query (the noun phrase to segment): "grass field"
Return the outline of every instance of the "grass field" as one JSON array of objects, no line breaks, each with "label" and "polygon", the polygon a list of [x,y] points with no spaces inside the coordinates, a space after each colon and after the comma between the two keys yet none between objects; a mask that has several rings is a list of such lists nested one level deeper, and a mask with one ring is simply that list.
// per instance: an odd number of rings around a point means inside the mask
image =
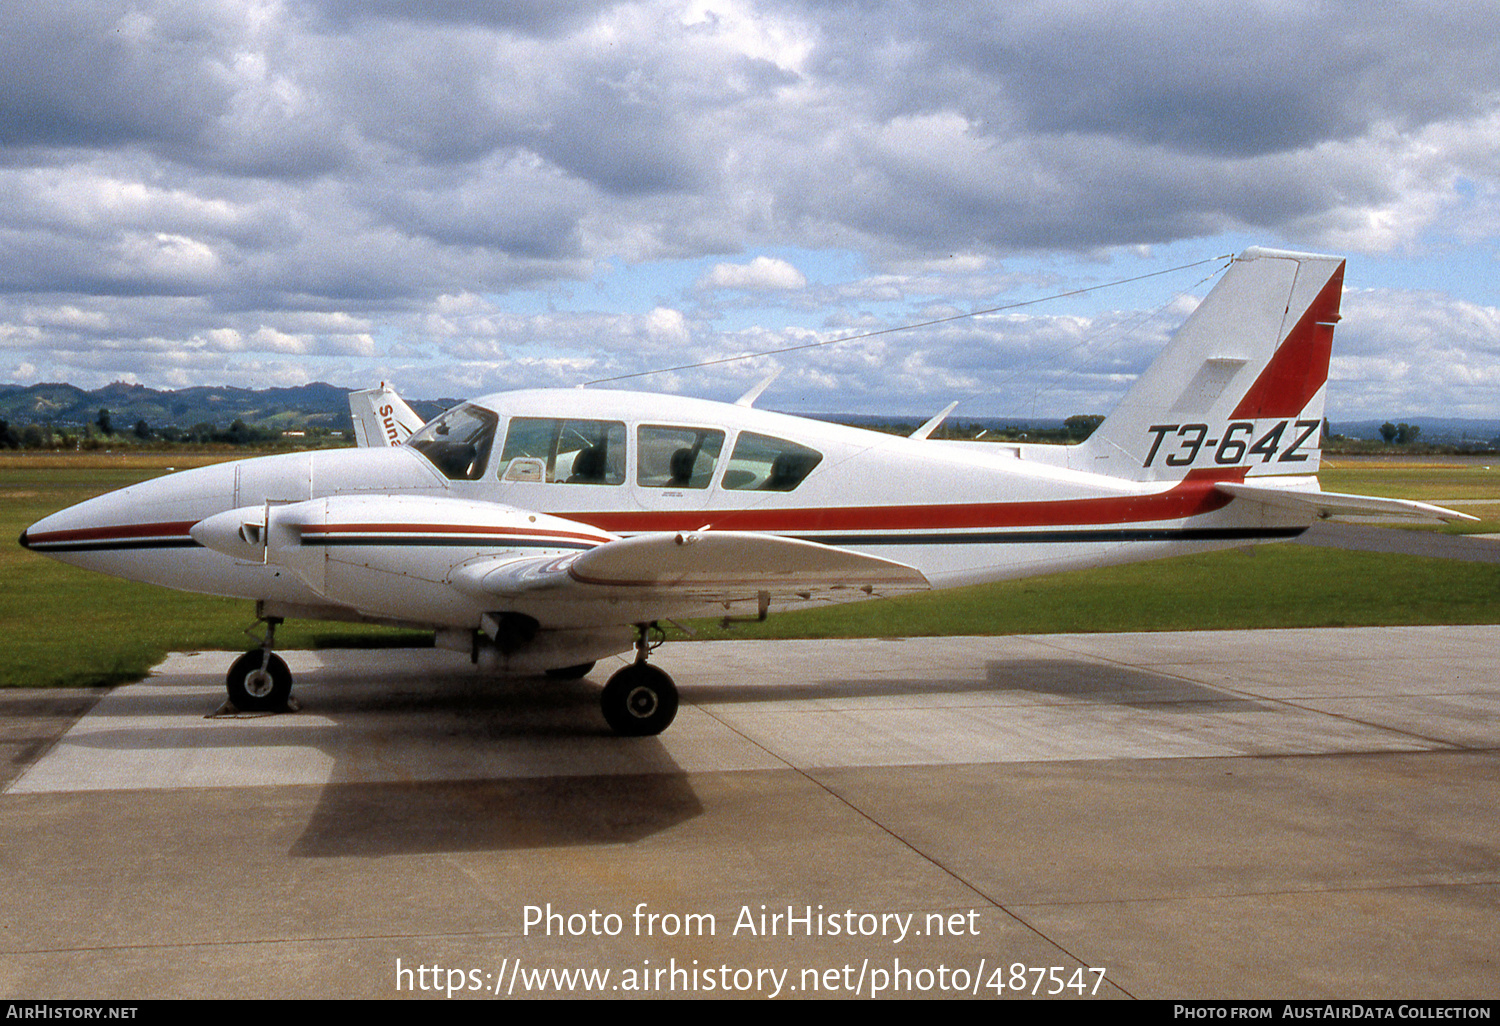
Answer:
[{"label": "grass field", "polygon": [[[90,497],[177,469],[220,461],[222,456],[82,454],[0,456],[0,625],[5,635],[0,647],[0,687],[109,685],[138,680],[169,651],[252,648],[243,630],[255,619],[252,602],[187,594],[113,578],[65,565],[22,549],[16,541],[21,531],[41,517]],[[296,621],[277,631],[278,648],[352,647],[376,644],[421,644],[431,636],[356,625]]]},{"label": "grass field", "polygon": [[[1500,567],[1285,545],[1273,545],[1097,570],[1083,571],[920,596],[785,614],[726,632],[710,620],[689,624],[699,637],[798,638],[1387,625],[1500,622]],[[213,457],[80,455],[0,456],[0,618],[5,640],[0,646],[0,687],[99,685],[137,680],[168,651],[249,648],[243,629],[254,619],[251,602],[188,595],[79,570],[23,550],[13,541],[25,527],[56,509],[160,473],[217,459]],[[1362,463],[1331,467],[1321,475],[1325,489],[1408,498],[1469,501],[1496,498],[1496,503],[1460,507],[1485,518],[1479,530],[1500,530],[1500,472],[1478,464],[1430,461],[1419,465]],[[353,625],[290,622],[277,633],[279,648],[338,647],[420,643],[424,636]]]}]

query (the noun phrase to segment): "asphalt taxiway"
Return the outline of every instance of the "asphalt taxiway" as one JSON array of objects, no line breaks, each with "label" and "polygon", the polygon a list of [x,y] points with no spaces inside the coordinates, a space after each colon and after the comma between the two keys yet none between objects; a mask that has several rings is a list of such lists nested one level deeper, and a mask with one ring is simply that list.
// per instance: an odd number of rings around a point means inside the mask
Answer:
[{"label": "asphalt taxiway", "polygon": [[596,705],[606,666],[583,682],[490,682],[442,651],[288,653],[302,710],[282,716],[213,717],[230,653],[175,654],[146,681],[106,693],[0,693],[0,749],[11,755],[0,800],[0,995],[25,998],[518,996],[537,993],[668,996],[773,995],[1014,996],[1018,991],[1156,998],[1495,998],[1500,984],[1500,626],[674,644],[655,657],[680,683],[684,704],[674,727],[656,739],[609,737]]}]

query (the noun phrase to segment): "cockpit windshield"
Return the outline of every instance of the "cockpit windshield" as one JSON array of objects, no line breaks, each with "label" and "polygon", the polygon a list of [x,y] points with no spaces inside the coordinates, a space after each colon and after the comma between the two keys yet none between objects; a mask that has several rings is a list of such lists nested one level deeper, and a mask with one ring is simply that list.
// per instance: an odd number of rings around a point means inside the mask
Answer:
[{"label": "cockpit windshield", "polygon": [[406,444],[420,452],[445,476],[453,480],[478,480],[484,473],[498,425],[498,417],[487,409],[469,404],[464,404],[448,411],[424,426],[410,437]]}]

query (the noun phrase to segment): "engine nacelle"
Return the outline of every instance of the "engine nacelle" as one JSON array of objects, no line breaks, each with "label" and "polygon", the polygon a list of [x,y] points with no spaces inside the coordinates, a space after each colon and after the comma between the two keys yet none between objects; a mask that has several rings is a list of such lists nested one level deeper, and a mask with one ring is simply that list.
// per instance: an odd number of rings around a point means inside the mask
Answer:
[{"label": "engine nacelle", "polygon": [[492,603],[454,588],[448,581],[456,568],[478,558],[560,556],[601,545],[615,537],[585,524],[503,505],[442,497],[412,496],[339,495],[282,505],[240,508],[205,519],[190,530],[198,543],[239,559],[282,566],[324,599],[377,618],[474,628]]}]

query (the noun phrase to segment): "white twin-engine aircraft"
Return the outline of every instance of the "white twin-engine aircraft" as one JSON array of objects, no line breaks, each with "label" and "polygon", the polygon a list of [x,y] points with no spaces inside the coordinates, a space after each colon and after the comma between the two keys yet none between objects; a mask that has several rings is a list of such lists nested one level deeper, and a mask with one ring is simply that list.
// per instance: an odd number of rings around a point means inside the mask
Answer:
[{"label": "white twin-engine aircraft", "polygon": [[426,425],[384,386],[351,399],[364,448],[268,456],[173,474],[96,498],[49,516],[22,533],[21,545],[75,565],[172,588],[255,600],[267,635],[228,672],[229,700],[240,709],[280,709],[291,692],[291,673],[273,650],[275,626],[288,616],[434,628],[439,644],[469,652],[480,668],[505,673],[582,677],[599,659],[634,649],[635,658],[611,676],[601,696],[604,717],[620,735],[654,735],[672,723],[679,701],[671,678],[647,660],[669,618],[715,615],[763,618],[772,610],[937,589],[1291,538],[1320,517],[1381,512],[1439,520],[1473,518],[1422,503],[1321,492],[1316,477],[1330,347],[1345,265],[1335,257],[1256,249],[1244,252],[1098,430],[1077,446],[931,440],[936,418],[907,438],[756,410],[752,394],[735,404],[606,390],[527,390],[492,395],[455,407]]}]

